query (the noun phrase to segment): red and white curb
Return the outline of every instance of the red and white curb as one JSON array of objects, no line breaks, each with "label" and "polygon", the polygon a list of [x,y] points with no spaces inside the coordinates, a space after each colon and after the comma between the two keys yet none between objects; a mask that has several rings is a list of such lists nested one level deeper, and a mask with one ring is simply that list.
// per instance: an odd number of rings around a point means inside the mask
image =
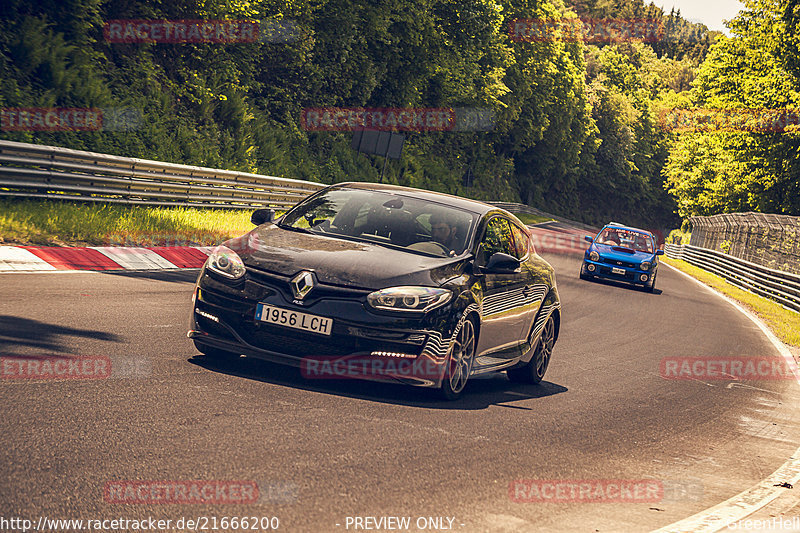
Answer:
[{"label": "red and white curb", "polygon": [[205,262],[213,247],[43,247],[15,246],[0,246],[0,272],[84,271],[133,270],[162,270],[200,268]]}]

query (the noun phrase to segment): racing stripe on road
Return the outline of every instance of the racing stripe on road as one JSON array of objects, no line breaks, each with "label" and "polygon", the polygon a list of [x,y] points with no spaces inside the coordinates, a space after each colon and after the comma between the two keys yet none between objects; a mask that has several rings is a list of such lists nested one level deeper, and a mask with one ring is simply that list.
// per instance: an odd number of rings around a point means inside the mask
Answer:
[{"label": "racing stripe on road", "polygon": [[136,270],[150,270],[177,269],[177,266],[155,252],[146,248],[130,247],[123,248],[105,247],[92,247],[92,249],[101,253],[120,265],[125,269]]},{"label": "racing stripe on road", "polygon": [[201,268],[215,247],[68,247],[0,246],[0,272],[58,272],[128,270],[165,270]]},{"label": "racing stripe on road", "polygon": [[178,268],[201,268],[207,259],[208,253],[202,250],[196,248],[188,247],[179,248],[175,247],[150,247],[148,249],[154,252]]},{"label": "racing stripe on road", "polygon": [[56,270],[56,268],[44,260],[24,248],[14,247],[0,247],[0,271],[6,272],[9,271],[39,271]]},{"label": "racing stripe on road", "polygon": [[116,270],[122,269],[123,267],[105,255],[94,249],[82,247],[69,248],[51,247],[46,248],[26,247],[25,249],[58,270],[88,270],[93,271]]},{"label": "racing stripe on road", "polygon": [[207,246],[203,247],[195,247],[193,248],[202,252],[208,256],[209,255],[218,247],[215,246]]}]

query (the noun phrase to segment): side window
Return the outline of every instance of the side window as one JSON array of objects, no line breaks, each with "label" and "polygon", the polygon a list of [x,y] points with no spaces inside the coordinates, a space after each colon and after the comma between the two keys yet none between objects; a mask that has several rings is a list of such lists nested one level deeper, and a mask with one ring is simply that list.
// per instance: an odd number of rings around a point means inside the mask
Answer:
[{"label": "side window", "polygon": [[521,259],[528,255],[529,237],[523,230],[513,223],[511,227],[514,239],[515,253],[513,254],[516,258]]},{"label": "side window", "polygon": [[494,253],[505,253],[513,256],[516,252],[510,223],[506,219],[499,217],[495,217],[488,222],[485,234],[480,246],[481,248],[479,252],[480,256],[481,264],[485,264]]}]

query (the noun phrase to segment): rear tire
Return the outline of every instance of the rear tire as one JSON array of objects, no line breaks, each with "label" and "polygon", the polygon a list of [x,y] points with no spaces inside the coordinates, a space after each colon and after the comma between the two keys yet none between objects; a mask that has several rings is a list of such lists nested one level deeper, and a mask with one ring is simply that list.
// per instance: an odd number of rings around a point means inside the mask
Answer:
[{"label": "rear tire", "polygon": [[441,396],[448,401],[457,400],[462,394],[469,377],[473,365],[477,341],[474,324],[471,319],[466,319],[457,335],[448,358],[440,391]]},{"label": "rear tire", "polygon": [[555,342],[555,321],[552,315],[548,318],[546,323],[535,348],[534,354],[529,362],[520,368],[509,369],[507,373],[509,380],[516,383],[539,384],[543,379],[549,364]]},{"label": "rear tire", "polygon": [[203,344],[195,340],[194,343],[196,349],[209,359],[219,361],[234,360],[239,358],[241,354],[238,354],[213,347]]}]

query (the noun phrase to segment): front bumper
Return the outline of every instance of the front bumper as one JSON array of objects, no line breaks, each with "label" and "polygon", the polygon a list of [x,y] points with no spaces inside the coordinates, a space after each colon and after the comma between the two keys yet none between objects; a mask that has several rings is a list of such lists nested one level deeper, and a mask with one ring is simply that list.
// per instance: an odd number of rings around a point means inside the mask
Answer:
[{"label": "front bumper", "polygon": [[[600,261],[595,262],[585,257],[580,271],[584,275],[605,279],[631,283],[639,285],[648,285],[655,275],[656,268],[654,267],[647,271],[636,268],[632,268],[625,266],[618,266]],[[614,268],[620,269],[624,271],[622,274],[613,272]],[[647,279],[642,279],[643,275]]]},{"label": "front bumper", "polygon": [[[337,297],[322,297],[300,306],[292,302],[289,295],[283,293],[280,279],[247,279],[237,286],[218,280],[203,271],[196,287],[188,337],[205,346],[300,368],[303,375],[310,379],[361,379],[396,382],[423,387],[440,387],[443,378],[451,337],[458,320],[453,318],[452,303],[421,317],[412,317],[373,313],[364,308],[362,291],[341,292]],[[256,319],[256,305],[261,302],[290,310],[334,319],[331,335],[323,335],[267,323]]]}]

